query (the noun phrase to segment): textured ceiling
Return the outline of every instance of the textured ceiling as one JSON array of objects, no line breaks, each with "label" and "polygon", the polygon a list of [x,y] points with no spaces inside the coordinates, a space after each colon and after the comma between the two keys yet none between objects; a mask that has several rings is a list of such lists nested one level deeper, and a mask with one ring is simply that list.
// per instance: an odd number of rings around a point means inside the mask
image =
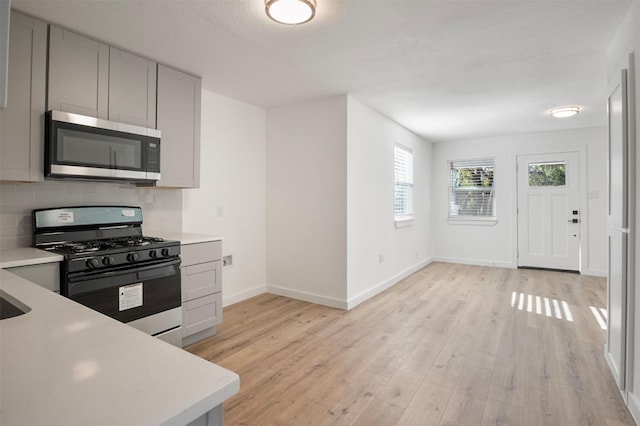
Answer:
[{"label": "textured ceiling", "polygon": [[[203,77],[203,88],[263,107],[285,105],[337,94],[349,94],[426,138],[436,142],[487,136],[605,125],[607,89],[605,51],[632,2],[625,0],[534,0],[485,1],[319,0],[315,20],[295,28],[276,24],[264,15],[264,0],[128,0],[12,0],[14,8]],[[546,114],[551,107],[573,103],[585,108],[579,116],[565,120],[553,119]]]}]

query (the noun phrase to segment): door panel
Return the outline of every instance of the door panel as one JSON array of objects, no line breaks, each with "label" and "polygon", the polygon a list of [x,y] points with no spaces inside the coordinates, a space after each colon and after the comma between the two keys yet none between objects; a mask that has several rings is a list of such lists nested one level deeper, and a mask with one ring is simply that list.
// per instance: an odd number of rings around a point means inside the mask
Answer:
[{"label": "door panel", "polygon": [[619,81],[611,92],[608,101],[609,131],[608,180],[609,197],[608,210],[608,229],[609,251],[607,297],[608,323],[607,345],[605,349],[605,356],[619,388],[624,392],[626,391],[626,346],[627,324],[627,244],[628,240],[627,205],[628,196],[627,187],[628,183],[627,162],[628,151],[626,98],[627,90],[626,84],[627,78],[626,70],[622,70]]},{"label": "door panel", "polygon": [[[561,221],[557,220],[551,222],[552,229],[551,236],[551,253],[553,257],[563,256],[565,257],[569,256],[569,246],[567,236],[570,232],[569,227],[570,225],[568,221]],[[565,194],[551,194],[551,211],[552,217],[565,217],[571,209],[569,202],[569,197]]]},{"label": "door panel", "polygon": [[544,251],[544,242],[542,230],[544,226],[544,217],[543,213],[544,201],[542,196],[535,194],[529,194],[527,198],[528,200],[527,206],[528,222],[528,253],[532,255],[543,255]]},{"label": "door panel", "polygon": [[618,231],[609,236],[609,263],[608,314],[607,350],[606,357],[615,379],[620,389],[625,389],[626,326],[626,261],[627,235]]},{"label": "door panel", "polygon": [[[580,239],[580,157],[578,152],[565,152],[548,154],[523,155],[517,157],[518,213],[518,266],[547,268],[579,271]],[[579,212],[573,215],[573,211]]]}]

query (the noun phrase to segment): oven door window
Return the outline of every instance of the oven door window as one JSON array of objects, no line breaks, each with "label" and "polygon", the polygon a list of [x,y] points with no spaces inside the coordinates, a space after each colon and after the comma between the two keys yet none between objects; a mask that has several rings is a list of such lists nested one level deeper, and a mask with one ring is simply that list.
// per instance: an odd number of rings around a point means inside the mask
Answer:
[{"label": "oven door window", "polygon": [[[134,268],[120,269],[88,274],[70,274],[66,287],[66,296],[71,299],[88,307],[125,323],[181,306],[181,295],[180,260]],[[131,298],[123,303],[123,297]],[[135,294],[141,289],[141,295]]]}]

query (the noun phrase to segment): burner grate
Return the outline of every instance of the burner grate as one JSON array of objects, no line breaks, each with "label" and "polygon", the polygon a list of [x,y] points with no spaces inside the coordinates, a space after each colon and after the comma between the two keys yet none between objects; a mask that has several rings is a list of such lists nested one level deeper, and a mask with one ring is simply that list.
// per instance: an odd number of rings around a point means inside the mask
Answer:
[{"label": "burner grate", "polygon": [[109,239],[82,241],[64,242],[53,244],[43,249],[50,251],[54,251],[63,254],[76,254],[89,253],[99,251],[105,251],[124,248],[146,247],[166,241],[162,238],[156,237],[133,236],[131,237],[121,237]]}]

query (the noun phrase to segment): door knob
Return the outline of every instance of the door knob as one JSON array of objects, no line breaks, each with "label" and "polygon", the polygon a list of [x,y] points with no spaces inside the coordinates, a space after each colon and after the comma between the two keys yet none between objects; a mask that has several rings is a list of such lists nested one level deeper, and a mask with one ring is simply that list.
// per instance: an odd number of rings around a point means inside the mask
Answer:
[{"label": "door knob", "polygon": [[571,223],[579,223],[579,219],[575,218],[571,219],[569,219],[568,222]]}]

